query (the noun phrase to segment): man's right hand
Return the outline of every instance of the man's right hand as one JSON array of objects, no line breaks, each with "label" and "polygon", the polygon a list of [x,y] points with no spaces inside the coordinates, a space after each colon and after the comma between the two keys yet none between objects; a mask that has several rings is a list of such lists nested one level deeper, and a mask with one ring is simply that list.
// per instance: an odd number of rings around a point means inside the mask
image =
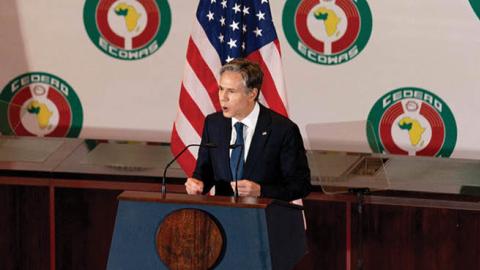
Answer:
[{"label": "man's right hand", "polygon": [[195,178],[188,178],[186,182],[185,183],[187,193],[191,195],[195,195],[202,194],[204,186],[204,184],[202,181]]}]

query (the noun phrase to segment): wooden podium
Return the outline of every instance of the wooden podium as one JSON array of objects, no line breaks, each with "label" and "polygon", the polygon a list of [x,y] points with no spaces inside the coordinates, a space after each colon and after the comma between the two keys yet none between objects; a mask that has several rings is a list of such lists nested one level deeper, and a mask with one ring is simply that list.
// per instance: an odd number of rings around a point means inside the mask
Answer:
[{"label": "wooden podium", "polygon": [[181,194],[167,194],[164,198],[160,193],[127,191],[120,194],[114,232],[109,256],[107,270],[132,269],[250,269],[292,269],[306,251],[306,243],[304,225],[301,207],[277,200],[248,198],[238,198],[214,196],[193,196]]}]

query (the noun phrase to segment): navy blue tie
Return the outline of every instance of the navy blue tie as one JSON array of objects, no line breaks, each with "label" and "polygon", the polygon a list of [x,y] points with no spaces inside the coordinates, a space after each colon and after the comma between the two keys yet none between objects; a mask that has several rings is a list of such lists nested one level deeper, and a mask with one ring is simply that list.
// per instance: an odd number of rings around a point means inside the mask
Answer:
[{"label": "navy blue tie", "polygon": [[230,159],[230,166],[233,180],[238,179],[236,180],[242,179],[243,175],[243,168],[244,162],[243,155],[244,147],[243,130],[244,124],[240,122],[238,122],[234,125],[236,132],[236,138],[235,145],[238,147],[233,148]]}]

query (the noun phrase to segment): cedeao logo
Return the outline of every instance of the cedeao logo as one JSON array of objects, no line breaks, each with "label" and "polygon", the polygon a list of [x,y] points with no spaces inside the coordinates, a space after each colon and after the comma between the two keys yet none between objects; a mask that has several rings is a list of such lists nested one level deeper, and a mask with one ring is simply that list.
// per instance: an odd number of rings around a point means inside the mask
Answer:
[{"label": "cedeao logo", "polygon": [[151,55],[159,49],[168,36],[171,24],[171,12],[167,0],[86,0],[83,14],[85,27],[89,37],[96,47],[108,55],[115,58],[123,60],[135,60],[142,59]]},{"label": "cedeao logo", "polygon": [[304,58],[315,63],[325,65],[335,65],[345,63],[356,57],[365,47],[370,37],[372,29],[372,15],[369,6],[365,0],[307,0],[300,1],[296,0],[287,0],[283,10],[283,28],[287,39],[291,47]]},{"label": "cedeao logo", "polygon": [[368,116],[366,131],[370,147],[374,152],[385,153],[424,156],[428,156],[449,157],[454,150],[457,138],[457,129],[455,120],[451,111],[445,102],[433,93],[423,89],[414,87],[406,87],[393,90],[384,95],[375,103]]},{"label": "cedeao logo", "polygon": [[56,76],[48,73],[40,72],[31,72],[20,75],[12,80],[5,86],[0,94],[0,129],[2,134],[7,135],[53,137],[77,137],[82,129],[83,119],[83,110],[79,99],[72,87],[67,82]]},{"label": "cedeao logo", "polygon": [[479,18],[480,20],[480,1],[476,0],[469,0],[470,3],[472,7],[476,14]]}]

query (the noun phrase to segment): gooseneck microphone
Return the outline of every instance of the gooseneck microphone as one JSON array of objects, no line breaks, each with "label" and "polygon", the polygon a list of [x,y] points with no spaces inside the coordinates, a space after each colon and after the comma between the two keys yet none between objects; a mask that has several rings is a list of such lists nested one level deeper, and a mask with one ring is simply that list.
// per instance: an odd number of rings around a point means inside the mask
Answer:
[{"label": "gooseneck microphone", "polygon": [[210,148],[215,148],[218,146],[214,143],[207,143],[203,144],[190,144],[188,145],[173,158],[165,167],[163,174],[162,183],[162,187],[161,191],[162,197],[165,197],[166,191],[166,174],[169,167],[189,148],[194,146]]},{"label": "gooseneck microphone", "polygon": [[238,175],[240,164],[240,160],[243,159],[244,148],[244,144],[231,144],[233,145],[229,145],[230,150],[231,149],[234,149],[238,147],[241,147],[240,157],[237,161],[234,180],[235,182],[234,198],[238,198]]}]

